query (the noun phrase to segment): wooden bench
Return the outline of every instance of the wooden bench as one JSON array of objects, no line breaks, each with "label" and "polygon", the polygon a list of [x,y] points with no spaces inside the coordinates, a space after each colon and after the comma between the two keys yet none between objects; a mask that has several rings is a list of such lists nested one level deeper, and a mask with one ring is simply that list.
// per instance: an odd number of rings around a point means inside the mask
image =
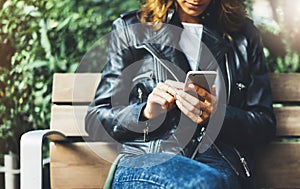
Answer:
[{"label": "wooden bench", "polygon": [[[36,161],[32,160],[35,156],[29,151],[35,148],[39,148],[38,153],[41,153],[41,144],[33,145],[35,142],[40,143],[46,136],[52,141],[50,144],[50,172],[51,188],[56,189],[83,188],[101,188],[105,181],[109,169],[112,162],[116,156],[116,148],[113,144],[105,142],[92,142],[88,141],[88,136],[84,129],[84,119],[87,109],[87,105],[93,98],[95,89],[100,79],[100,74],[54,74],[52,98],[51,126],[50,130],[42,131],[32,131],[23,135],[21,142],[21,189],[29,189],[41,188],[41,155],[38,156]],[[258,185],[262,188],[296,188],[300,187],[300,142],[295,142],[300,135],[300,108],[299,104],[300,100],[300,74],[271,74],[270,78],[272,85],[274,103],[274,107],[278,123],[277,134],[276,140],[270,144],[259,149],[256,158],[258,168],[257,172],[258,178]]]}]

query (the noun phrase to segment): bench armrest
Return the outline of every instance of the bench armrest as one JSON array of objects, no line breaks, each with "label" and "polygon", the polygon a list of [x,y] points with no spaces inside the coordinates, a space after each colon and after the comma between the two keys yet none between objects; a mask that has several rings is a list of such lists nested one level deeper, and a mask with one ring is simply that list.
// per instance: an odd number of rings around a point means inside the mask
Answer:
[{"label": "bench armrest", "polygon": [[47,130],[36,130],[34,131],[30,131],[22,135],[20,145],[21,145],[20,158],[20,169],[21,185],[21,189],[42,189],[42,170],[43,166],[42,159],[42,148],[43,140],[47,138],[53,141],[61,141],[66,140],[66,137],[61,133],[57,131]]}]

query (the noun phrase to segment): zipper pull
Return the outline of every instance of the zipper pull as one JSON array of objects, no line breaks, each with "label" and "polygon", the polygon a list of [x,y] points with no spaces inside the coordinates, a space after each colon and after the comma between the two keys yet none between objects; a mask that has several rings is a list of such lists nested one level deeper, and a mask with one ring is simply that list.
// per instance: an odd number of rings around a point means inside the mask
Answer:
[{"label": "zipper pull", "polygon": [[139,102],[142,103],[143,99],[142,98],[142,93],[143,95],[141,88],[137,88],[139,89],[137,90]]},{"label": "zipper pull", "polygon": [[250,170],[245,159],[246,158],[241,157],[240,159],[245,170],[246,176],[248,177],[252,176],[250,174]]},{"label": "zipper pull", "polygon": [[148,142],[148,136],[147,138],[149,131],[149,127],[148,126],[143,130],[144,136],[144,142]]}]

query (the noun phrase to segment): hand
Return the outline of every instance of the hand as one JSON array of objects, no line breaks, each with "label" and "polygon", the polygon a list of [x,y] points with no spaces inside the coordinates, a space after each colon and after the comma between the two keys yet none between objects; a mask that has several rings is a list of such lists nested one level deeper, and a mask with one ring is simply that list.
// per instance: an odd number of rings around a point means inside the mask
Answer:
[{"label": "hand", "polygon": [[175,96],[170,93],[170,91],[169,91],[171,86],[164,82],[165,83],[160,83],[153,89],[152,93],[149,94],[148,98],[147,103],[143,111],[143,116],[148,119],[151,119],[161,114],[166,112],[175,107]]},{"label": "hand", "polygon": [[196,123],[200,124],[208,120],[211,115],[216,109],[217,100],[216,95],[216,89],[214,85],[212,88],[212,92],[210,93],[204,89],[194,84],[190,84],[187,86],[189,87],[184,89],[184,83],[172,81],[168,80],[166,83],[171,86],[173,86],[169,88],[169,90],[172,95],[176,97],[176,104],[181,111],[193,121]]}]

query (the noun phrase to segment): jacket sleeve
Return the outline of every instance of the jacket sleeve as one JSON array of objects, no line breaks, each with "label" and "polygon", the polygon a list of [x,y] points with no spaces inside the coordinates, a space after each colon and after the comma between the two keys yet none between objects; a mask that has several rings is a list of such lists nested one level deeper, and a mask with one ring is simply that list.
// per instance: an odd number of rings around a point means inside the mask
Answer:
[{"label": "jacket sleeve", "polygon": [[[90,137],[94,140],[107,140],[111,137],[116,140],[133,140],[133,138],[142,136],[143,127],[139,125],[139,115],[146,103],[133,103],[129,104],[129,94],[127,93],[130,88],[129,83],[130,78],[126,78],[126,74],[123,74],[131,59],[131,52],[125,30],[125,25],[123,20],[119,18],[112,24],[112,31],[110,36],[108,52],[106,64],[102,74],[100,83],[97,88],[94,100],[90,103],[85,120],[85,127]],[[127,139],[126,137],[130,137],[132,139]]]},{"label": "jacket sleeve", "polygon": [[246,100],[243,108],[231,105],[223,106],[225,113],[224,123],[222,128],[221,135],[226,140],[236,146],[248,147],[268,142],[275,136],[276,126],[276,122],[272,106],[272,98],[269,80],[267,63],[266,63],[263,51],[263,47],[259,33],[254,26],[250,26],[251,30],[249,35],[252,36],[247,41],[248,45],[247,50],[248,55],[249,75],[250,82],[247,87]]}]

